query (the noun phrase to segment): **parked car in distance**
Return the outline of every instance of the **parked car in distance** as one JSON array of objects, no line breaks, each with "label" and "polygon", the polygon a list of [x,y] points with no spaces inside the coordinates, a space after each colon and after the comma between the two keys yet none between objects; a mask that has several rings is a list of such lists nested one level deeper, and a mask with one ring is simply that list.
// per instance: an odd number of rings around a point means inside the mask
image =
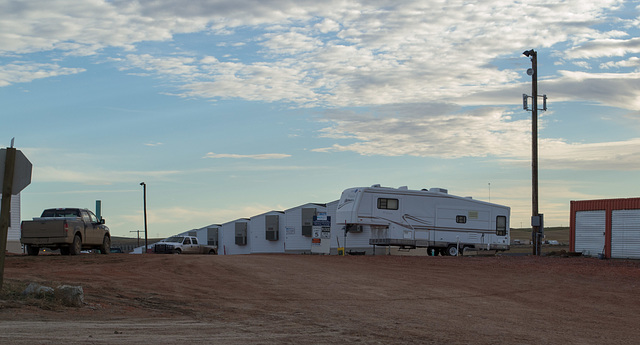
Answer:
[{"label": "parked car in distance", "polygon": [[202,245],[198,243],[197,237],[189,236],[174,236],[154,244],[153,249],[153,253],[174,254],[217,254],[217,246]]},{"label": "parked car in distance", "polygon": [[123,253],[122,249],[118,247],[111,247],[110,249],[110,253]]}]

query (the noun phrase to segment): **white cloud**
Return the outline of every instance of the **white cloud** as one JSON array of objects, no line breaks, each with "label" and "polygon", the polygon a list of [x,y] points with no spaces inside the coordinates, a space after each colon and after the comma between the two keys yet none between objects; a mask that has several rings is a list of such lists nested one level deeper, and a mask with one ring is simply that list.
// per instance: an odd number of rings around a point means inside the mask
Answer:
[{"label": "white cloud", "polygon": [[[557,76],[546,78],[538,81],[538,88],[539,94],[547,94],[551,103],[568,102],[566,101],[586,102],[635,111],[640,111],[640,72],[620,73],[592,73],[576,71],[559,70]],[[480,91],[456,100],[457,104],[469,106],[505,104],[522,105],[522,93],[531,95],[531,82],[526,83],[514,83],[486,91]]]},{"label": "white cloud", "polygon": [[[441,109],[419,105],[399,107],[382,107],[364,115],[346,115],[332,114],[328,116],[332,125],[321,130],[321,136],[351,143],[335,145],[312,150],[316,152],[349,151],[364,155],[398,156],[405,155],[425,157],[451,158],[472,157],[500,157],[500,161],[516,164],[529,165],[531,150],[530,119],[515,120],[504,109],[492,108],[480,108],[472,112],[451,112],[446,106]],[[614,142],[588,143],[570,143],[565,140],[542,138],[539,142],[539,163],[546,169],[593,170],[640,170],[640,138]],[[543,128],[545,122],[540,122],[538,128]]]},{"label": "white cloud", "polygon": [[34,63],[22,61],[15,61],[5,65],[0,65],[0,87],[7,86],[17,83],[27,83],[39,79],[47,78],[64,75],[70,75],[85,72],[85,69],[81,68],[67,68],[54,64],[48,63],[44,64],[40,63]]},{"label": "white cloud", "polygon": [[606,69],[615,68],[639,67],[640,67],[640,58],[633,56],[635,57],[630,57],[629,59],[621,61],[611,61],[600,65],[600,68]]},{"label": "white cloud", "polygon": [[333,126],[325,128],[321,131],[323,136],[336,139],[346,139],[354,143],[344,145],[335,144],[331,147],[315,149],[316,152],[339,151],[353,151],[363,155],[377,155],[396,156],[405,155],[448,158],[497,156],[516,157],[524,156],[528,152],[530,143],[526,139],[530,124],[529,120],[511,120],[510,115],[502,109],[486,108],[464,113],[431,113],[435,110],[423,105],[415,105],[380,109],[380,116],[366,115],[355,117],[347,116],[339,119],[332,115]]},{"label": "white cloud", "polygon": [[32,180],[40,182],[66,182],[75,184],[100,186],[113,185],[117,183],[136,181],[142,177],[147,177],[161,179],[165,179],[171,176],[179,174],[184,172],[174,170],[158,171],[114,171],[95,169],[87,169],[86,166],[81,169],[76,169],[69,167],[61,168],[56,166],[38,165],[34,165]]},{"label": "white cloud", "polygon": [[[165,77],[174,82],[180,96],[214,99],[242,99],[267,102],[284,101],[300,106],[344,106],[445,101],[455,102],[476,92],[501,89],[521,79],[519,73],[492,65],[496,59],[531,46],[551,46],[564,42],[574,43],[566,58],[581,58],[633,52],[638,49],[638,39],[619,40],[627,33],[620,31],[601,32],[593,28],[593,24],[607,19],[608,12],[620,7],[620,1],[572,1],[532,4],[519,2],[487,1],[479,3],[406,1],[399,2],[322,1],[194,1],[184,4],[166,0],[119,1],[31,1],[20,6],[5,6],[0,13],[0,55],[48,51],[74,55],[96,54],[108,47],[118,47],[130,51],[123,67]],[[238,27],[256,29],[256,42],[266,49],[255,52],[256,62],[218,61],[221,57],[208,56],[199,58],[168,56],[164,54],[135,53],[136,44],[147,41],[170,41],[178,34],[201,33],[207,31],[212,35],[227,35]],[[292,56],[274,61],[273,56]]]},{"label": "white cloud", "polygon": [[561,77],[551,80],[546,80],[541,88],[544,87],[543,93],[547,93],[559,101],[566,100],[597,102],[603,105],[632,110],[636,111],[640,111],[640,72],[628,73],[594,73],[563,71],[559,71]]},{"label": "white cloud", "polygon": [[640,138],[634,138],[629,140],[612,142],[596,143],[569,143],[559,140],[542,140],[540,147],[541,164],[547,169],[599,170],[616,170],[620,171],[631,170],[640,170]]},{"label": "white cloud", "polygon": [[[574,43],[577,49],[594,41],[624,36],[622,31],[601,32],[591,27],[595,22],[606,19],[606,11],[619,7],[618,1],[612,0],[607,2],[574,1],[535,5],[497,1],[472,4],[448,2],[443,5],[423,1],[380,4],[360,3],[356,1],[329,3],[296,2],[295,8],[286,8],[287,2],[260,4],[260,13],[255,11],[256,2],[241,2],[230,4],[193,2],[184,9],[163,1],[144,1],[140,10],[144,15],[178,15],[208,18],[212,26],[232,28],[241,25],[273,24],[256,33],[257,42],[268,50],[258,51],[258,62],[220,61],[220,57],[208,56],[199,62],[144,55],[128,66],[176,78],[182,96],[213,99],[242,99],[267,102],[284,101],[300,106],[352,106],[436,101],[465,102],[465,97],[481,92],[502,90],[520,79],[521,73],[493,66],[494,60],[535,45],[551,46],[564,42]],[[271,61],[271,57],[283,55],[293,57]],[[590,65],[584,61],[575,61],[585,67]],[[230,16],[223,20],[218,16]]]},{"label": "white cloud", "polygon": [[628,54],[635,54],[640,53],[640,38],[632,38],[627,40],[615,39],[605,39],[589,41],[566,52],[566,57],[570,59],[574,59],[597,58],[601,57],[624,56]]},{"label": "white cloud", "polygon": [[313,50],[322,45],[322,42],[318,39],[302,34],[303,33],[289,31],[284,33],[268,33],[262,37],[266,40],[260,44],[267,48],[270,54],[281,55],[293,55],[302,53],[306,53]]},{"label": "white cloud", "polygon": [[198,69],[194,64],[197,61],[191,57],[169,57],[157,58],[147,54],[140,55],[128,54],[126,60],[129,65],[129,68],[136,68],[146,71],[157,72],[166,76],[181,76],[185,77],[189,76],[193,76],[197,73]]},{"label": "white cloud", "polygon": [[[518,160],[528,155],[528,121],[513,119],[506,110],[493,107],[460,111],[456,106],[517,104],[524,88],[521,67],[527,63],[520,52],[531,47],[567,51],[559,55],[577,68],[586,70],[599,64],[604,68],[636,67],[638,63],[635,57],[616,62],[594,61],[599,58],[622,57],[640,52],[640,39],[622,30],[634,28],[623,24],[616,30],[603,31],[597,24],[625,20],[611,17],[625,4],[617,0],[572,0],[561,2],[508,2],[497,0],[473,3],[453,1],[326,1],[190,1],[186,4],[168,0],[112,1],[31,1],[20,6],[0,5],[0,56],[13,56],[37,52],[50,52],[52,56],[104,54],[107,47],[117,47],[127,52],[123,59],[121,50],[110,62],[119,63],[123,71],[165,79],[175,89],[161,92],[191,98],[285,102],[297,107],[358,107],[377,106],[377,114],[357,115],[337,112],[326,117],[329,125],[321,131],[322,137],[345,141],[315,151],[351,151],[363,154],[434,156],[447,158],[497,156]],[[581,71],[560,71],[541,81],[541,93],[547,93],[555,102],[586,100],[604,105],[640,111],[639,73],[588,73]],[[245,37],[211,45],[236,46],[238,42],[252,56],[249,60],[226,51],[222,54],[156,50],[136,51],[139,42],[174,40],[180,33],[198,39],[214,36],[227,37],[239,28],[254,35],[249,41]],[[67,69],[51,64],[6,64],[0,71],[0,86],[52,76],[82,72],[82,69]],[[556,154],[569,153],[578,160],[570,165],[591,167],[586,148],[601,147],[550,140]],[[246,155],[208,153],[205,158],[281,159],[290,156],[282,154]],[[627,169],[636,169],[633,163],[634,151],[630,149],[621,160]],[[627,149],[630,145],[620,141],[614,147]],[[407,104],[404,109],[393,109],[398,104]]]},{"label": "white cloud", "polygon": [[[243,205],[238,206],[225,209],[219,208],[210,209],[198,208],[189,208],[177,206],[169,207],[155,207],[147,209],[147,217],[148,223],[152,226],[156,226],[171,225],[175,227],[175,232],[163,235],[169,236],[190,229],[185,227],[185,224],[192,224],[196,228],[210,225],[213,219],[219,224],[242,218],[247,218],[273,210],[275,209],[266,205],[257,204]],[[111,217],[109,219],[109,224],[115,228],[120,227],[129,227],[133,224],[138,224],[143,217],[142,210],[129,214]],[[281,210],[282,207],[276,205],[276,209]]]},{"label": "white cloud", "polygon": [[339,30],[340,28],[340,24],[335,21],[331,19],[324,19],[323,21],[314,25],[314,28],[321,32],[321,33],[326,34],[330,32],[335,32]]},{"label": "white cloud", "polygon": [[245,159],[255,159],[260,160],[277,159],[281,159],[291,157],[291,155],[287,154],[279,154],[275,153],[267,154],[242,155],[238,154],[217,154],[212,152],[208,152],[203,158],[222,158]]}]

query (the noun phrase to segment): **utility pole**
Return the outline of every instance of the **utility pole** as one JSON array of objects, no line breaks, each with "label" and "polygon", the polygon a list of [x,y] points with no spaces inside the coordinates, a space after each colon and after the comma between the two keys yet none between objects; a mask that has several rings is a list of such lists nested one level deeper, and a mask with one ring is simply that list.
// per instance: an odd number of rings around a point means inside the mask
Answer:
[{"label": "utility pole", "polygon": [[[532,77],[532,106],[530,110],[532,111],[532,219],[531,223],[532,227],[532,254],[539,256],[541,253],[541,244],[543,224],[543,215],[539,214],[538,201],[538,130],[537,126],[538,116],[538,97],[537,74],[537,52],[532,49],[522,53],[531,59],[533,67],[526,72]],[[529,110],[527,104],[528,97],[525,93],[523,96],[523,106],[525,110]],[[546,94],[542,97],[544,101],[542,110],[546,110]]]},{"label": "utility pole", "polygon": [[144,217],[144,225],[145,231],[144,229],[145,235],[145,249],[144,254],[146,254],[148,249],[148,245],[147,228],[147,217],[146,198],[146,185],[144,181],[139,184],[143,186],[143,197]]},{"label": "utility pole", "polygon": [[140,247],[140,234],[141,230],[137,230],[135,231],[130,231],[130,233],[135,232],[137,233],[137,247]]}]

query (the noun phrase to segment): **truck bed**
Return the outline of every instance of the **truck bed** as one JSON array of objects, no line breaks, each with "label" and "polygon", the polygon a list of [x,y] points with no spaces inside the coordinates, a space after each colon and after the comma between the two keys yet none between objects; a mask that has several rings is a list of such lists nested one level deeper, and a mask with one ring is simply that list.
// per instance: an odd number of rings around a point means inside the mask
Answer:
[{"label": "truck bed", "polygon": [[31,221],[25,221],[22,225],[22,238],[58,237],[66,237],[66,233],[64,230],[64,226],[65,222],[77,221],[79,218],[48,218],[35,218]]}]

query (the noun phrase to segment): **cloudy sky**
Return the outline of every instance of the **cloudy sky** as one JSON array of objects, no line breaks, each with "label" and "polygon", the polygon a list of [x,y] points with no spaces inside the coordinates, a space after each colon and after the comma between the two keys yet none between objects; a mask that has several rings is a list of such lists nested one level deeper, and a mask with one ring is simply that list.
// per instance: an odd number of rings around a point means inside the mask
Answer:
[{"label": "cloudy sky", "polygon": [[394,1],[192,0],[185,2],[162,0],[0,0],[0,147],[9,146],[11,137],[34,165],[33,183],[22,192],[22,219],[31,219],[48,207],[95,207],[95,200],[102,200],[103,214],[115,236],[136,236],[129,232],[143,228],[141,181],[147,184],[149,237],[162,236],[308,203],[333,201],[345,188],[375,184],[415,189],[441,187],[452,193],[511,206],[511,227],[528,227],[531,214],[531,113],[522,109],[522,93],[531,94],[530,59],[521,54],[527,49],[537,50],[539,93],[548,95],[548,111],[539,113],[540,205],[547,226],[569,226],[569,200],[635,197],[640,161],[640,9],[637,2],[608,0],[526,1]]}]

